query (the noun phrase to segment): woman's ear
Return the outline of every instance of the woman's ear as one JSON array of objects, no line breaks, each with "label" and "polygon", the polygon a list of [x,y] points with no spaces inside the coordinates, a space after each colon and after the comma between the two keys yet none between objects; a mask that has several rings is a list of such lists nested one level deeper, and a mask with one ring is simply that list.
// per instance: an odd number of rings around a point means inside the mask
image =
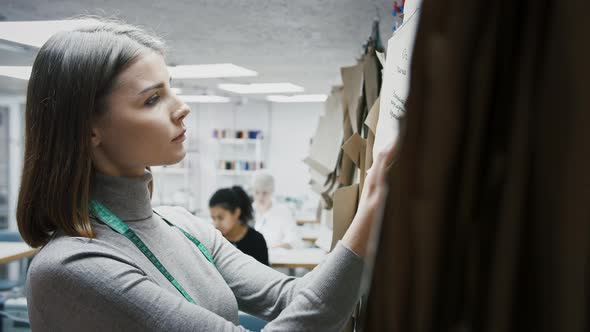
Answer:
[{"label": "woman's ear", "polygon": [[91,130],[91,143],[92,147],[96,147],[100,145],[101,141],[101,138],[99,129],[95,127],[92,127]]},{"label": "woman's ear", "polygon": [[232,214],[234,218],[238,219],[238,221],[241,215],[241,209],[239,207],[235,209]]}]

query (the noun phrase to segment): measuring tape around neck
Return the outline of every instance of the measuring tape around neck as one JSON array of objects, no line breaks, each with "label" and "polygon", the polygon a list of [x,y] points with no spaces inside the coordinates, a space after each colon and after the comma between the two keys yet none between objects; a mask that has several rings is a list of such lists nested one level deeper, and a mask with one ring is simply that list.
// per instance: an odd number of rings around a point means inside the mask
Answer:
[{"label": "measuring tape around neck", "polygon": [[[147,246],[137,235],[131,228],[99,202],[95,200],[91,200],[89,203],[89,207],[90,213],[115,231],[121,234],[129,239],[172,284],[189,302],[196,304],[194,300],[179,283],[169,272],[159,260]],[[156,212],[154,212],[159,216],[169,225],[177,228],[192,242],[196,245],[199,250],[205,256],[209,262],[215,266],[212,256],[207,248],[195,237],[181,228],[171,223]]]}]

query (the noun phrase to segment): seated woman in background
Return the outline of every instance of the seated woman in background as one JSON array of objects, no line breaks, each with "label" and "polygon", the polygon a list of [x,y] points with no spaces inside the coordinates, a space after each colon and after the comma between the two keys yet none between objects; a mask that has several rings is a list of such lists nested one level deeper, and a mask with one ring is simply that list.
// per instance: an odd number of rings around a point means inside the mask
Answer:
[{"label": "seated woman in background", "polygon": [[254,193],[254,205],[256,217],[255,229],[263,235],[269,248],[284,248],[289,249],[301,247],[303,243],[298,231],[295,219],[287,206],[279,204],[272,199],[274,192],[275,185],[273,176],[265,172],[259,172],[254,177],[252,189]]},{"label": "seated woman in background", "polygon": [[224,237],[244,253],[249,255],[265,265],[269,265],[267,244],[262,234],[248,226],[248,222],[253,219],[253,210],[250,198],[244,190],[240,186],[235,186],[231,188],[224,188],[219,190],[214,193],[209,202],[210,213],[216,228],[221,232]]}]

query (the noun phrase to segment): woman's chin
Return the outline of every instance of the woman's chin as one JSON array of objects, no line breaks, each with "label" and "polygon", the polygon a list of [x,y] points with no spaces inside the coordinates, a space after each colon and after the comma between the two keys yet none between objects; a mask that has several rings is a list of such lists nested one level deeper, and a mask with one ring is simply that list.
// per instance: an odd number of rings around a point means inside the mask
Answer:
[{"label": "woman's chin", "polygon": [[151,163],[150,166],[168,166],[176,164],[183,160],[186,154],[187,153],[182,153],[182,155],[179,155],[167,158],[167,159]]},{"label": "woman's chin", "polygon": [[186,155],[186,152],[184,148],[173,156],[171,156],[171,157],[165,165],[170,165],[178,163],[183,160]]}]

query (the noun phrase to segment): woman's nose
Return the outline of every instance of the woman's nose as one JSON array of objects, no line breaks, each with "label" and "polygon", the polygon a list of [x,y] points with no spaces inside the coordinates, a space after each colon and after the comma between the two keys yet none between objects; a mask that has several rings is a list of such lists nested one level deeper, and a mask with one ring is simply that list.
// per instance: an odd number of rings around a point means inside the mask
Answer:
[{"label": "woman's nose", "polygon": [[176,122],[182,122],[191,111],[190,107],[184,102],[177,97],[179,96],[174,96],[174,97],[177,101],[175,109],[173,113],[172,114],[172,119]]},{"label": "woman's nose", "polygon": [[180,104],[174,112],[173,115],[173,120],[176,122],[182,122],[184,119],[190,112],[191,111],[187,104],[181,101],[180,100]]}]

